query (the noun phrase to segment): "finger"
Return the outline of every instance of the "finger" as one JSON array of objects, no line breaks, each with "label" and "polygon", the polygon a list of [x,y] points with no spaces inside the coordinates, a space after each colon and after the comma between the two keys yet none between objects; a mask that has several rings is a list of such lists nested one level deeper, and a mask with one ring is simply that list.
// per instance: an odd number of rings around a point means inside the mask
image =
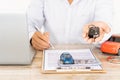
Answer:
[{"label": "finger", "polygon": [[82,35],[84,38],[88,37],[88,33],[89,29],[88,25],[86,25],[83,27],[83,31]]},{"label": "finger", "polygon": [[49,43],[48,37],[47,37],[43,34],[40,32],[36,32],[36,36],[42,40],[43,40],[48,43]]},{"label": "finger", "polygon": [[34,49],[39,50],[43,50],[43,48],[39,46],[37,46],[39,45],[35,43],[37,42],[32,41],[33,45],[32,45]]},{"label": "finger", "polygon": [[49,37],[49,33],[47,32],[44,33],[44,34],[47,38],[48,39],[48,43],[50,43]]},{"label": "finger", "polygon": [[92,38],[89,38],[88,41],[88,43],[92,43],[96,41]]},{"label": "finger", "polygon": [[110,27],[106,26],[102,26],[102,28],[105,33],[109,33],[111,31]]},{"label": "finger", "polygon": [[49,47],[49,43],[48,43],[45,41],[37,37],[33,38],[33,40],[36,44],[37,45],[41,47],[42,45],[42,48],[48,48]]},{"label": "finger", "polygon": [[[49,43],[38,37],[38,35],[34,34],[32,38],[32,41],[33,41],[39,45],[41,45],[45,48],[49,47]],[[34,43],[32,43],[32,44],[33,44]]]},{"label": "finger", "polygon": [[48,38],[49,38],[49,34],[50,33],[46,32],[43,34]]},{"label": "finger", "polygon": [[87,41],[88,41],[89,38],[88,37],[84,37],[84,40]]},{"label": "finger", "polygon": [[49,39],[49,34],[50,33],[46,32],[43,34],[48,38],[49,44],[49,48],[51,45],[51,43]]},{"label": "finger", "polygon": [[45,42],[41,40],[37,41],[39,38],[37,40],[35,39],[32,40],[33,47],[37,49],[42,49],[49,48],[49,44],[48,44]]},{"label": "finger", "polygon": [[100,22],[94,22],[95,25],[101,28],[102,28],[105,33],[109,33],[111,30],[111,29],[108,24],[107,24],[104,22],[98,21]]},{"label": "finger", "polygon": [[92,24],[93,24],[101,28],[102,28],[105,33],[109,33],[111,30],[111,29],[108,24],[104,23],[106,22],[96,21],[98,22],[92,22]]}]

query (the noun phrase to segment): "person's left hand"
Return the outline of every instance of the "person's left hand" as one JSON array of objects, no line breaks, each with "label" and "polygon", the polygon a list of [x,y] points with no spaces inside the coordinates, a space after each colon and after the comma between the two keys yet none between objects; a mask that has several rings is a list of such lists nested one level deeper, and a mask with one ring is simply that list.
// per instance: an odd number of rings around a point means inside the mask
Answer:
[{"label": "person's left hand", "polygon": [[[93,22],[88,24],[83,27],[83,34],[82,35],[85,40],[89,43],[98,42],[102,40],[104,36],[105,33],[108,33],[112,30],[110,28],[106,23],[98,21],[99,22]],[[99,27],[99,32],[100,30],[99,37],[95,38],[89,38],[88,35],[89,29],[89,25],[94,25],[98,27]]]}]

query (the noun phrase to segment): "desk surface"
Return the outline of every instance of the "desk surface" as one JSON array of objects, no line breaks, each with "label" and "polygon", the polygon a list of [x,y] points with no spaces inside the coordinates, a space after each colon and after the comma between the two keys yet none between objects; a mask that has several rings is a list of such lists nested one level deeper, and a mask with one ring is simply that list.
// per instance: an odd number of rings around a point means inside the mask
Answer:
[{"label": "desk surface", "polygon": [[[41,72],[41,68],[42,52],[40,51],[38,51],[34,59],[32,64],[31,65],[23,66],[0,66],[0,80],[107,80],[105,79],[114,80],[119,80],[120,78],[120,64],[113,64],[106,61],[106,57],[109,55],[103,54],[99,51],[100,50],[96,48],[92,49],[94,50],[95,55],[99,58],[102,63],[103,67],[106,71],[106,73],[93,73],[77,74],[42,74]],[[69,47],[69,49],[73,48],[73,45],[71,46],[65,46],[61,48],[65,48],[64,49]],[[79,49],[81,45],[77,45],[75,46],[74,47],[75,49]],[[56,46],[56,48],[58,48],[61,46]]]}]

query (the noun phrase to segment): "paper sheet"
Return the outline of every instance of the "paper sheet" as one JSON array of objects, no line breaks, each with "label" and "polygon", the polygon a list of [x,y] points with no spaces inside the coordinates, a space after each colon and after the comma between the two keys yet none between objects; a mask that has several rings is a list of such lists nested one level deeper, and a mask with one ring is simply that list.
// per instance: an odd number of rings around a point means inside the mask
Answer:
[{"label": "paper sheet", "polygon": [[[90,59],[96,60],[96,58],[92,53],[90,49],[80,49],[78,50],[45,50],[44,53],[44,70],[56,70],[57,68],[58,67],[59,67],[58,63],[60,59],[60,55],[64,52],[68,52],[72,55],[73,59],[80,60],[78,59],[83,60],[87,59],[85,60]],[[92,70],[93,69],[97,69],[96,70],[102,69],[101,66],[101,64],[100,66],[98,61],[98,65],[91,65]],[[78,67],[84,67],[82,65]]]}]

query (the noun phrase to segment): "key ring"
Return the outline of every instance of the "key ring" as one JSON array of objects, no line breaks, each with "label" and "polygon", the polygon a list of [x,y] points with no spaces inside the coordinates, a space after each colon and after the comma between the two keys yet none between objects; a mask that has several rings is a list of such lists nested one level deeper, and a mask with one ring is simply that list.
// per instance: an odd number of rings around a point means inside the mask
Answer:
[{"label": "key ring", "polygon": [[108,56],[107,59],[108,62],[116,64],[120,64],[120,56]]}]

